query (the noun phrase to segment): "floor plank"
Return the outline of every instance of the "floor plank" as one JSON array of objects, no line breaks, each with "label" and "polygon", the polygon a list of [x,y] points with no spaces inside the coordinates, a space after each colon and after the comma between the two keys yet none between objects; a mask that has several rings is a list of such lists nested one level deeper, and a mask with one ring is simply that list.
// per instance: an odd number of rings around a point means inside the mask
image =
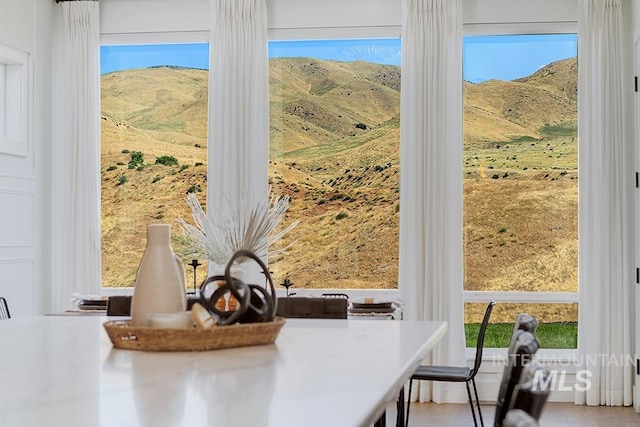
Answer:
[{"label": "floor plank", "polygon": [[[635,412],[634,407],[602,407],[580,406],[569,403],[548,402],[541,417],[540,422],[541,427],[608,427],[612,426],[621,427],[640,426],[640,414]],[[454,427],[474,426],[469,405],[422,403],[412,403],[410,413],[410,427],[416,427],[425,426]],[[495,406],[487,404],[481,405],[484,425],[488,427],[493,425]],[[387,409],[387,426],[395,426],[395,405],[389,405]]]}]

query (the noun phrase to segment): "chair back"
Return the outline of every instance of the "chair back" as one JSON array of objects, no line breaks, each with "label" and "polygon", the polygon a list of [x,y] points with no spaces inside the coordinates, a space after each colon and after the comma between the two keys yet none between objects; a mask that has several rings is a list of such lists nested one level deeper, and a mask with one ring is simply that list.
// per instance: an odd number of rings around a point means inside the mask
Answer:
[{"label": "chair back", "polygon": [[495,301],[491,301],[487,306],[485,312],[482,323],[480,327],[477,339],[475,360],[472,375],[474,376],[479,370],[481,363],[482,359],[485,336],[489,321],[492,310],[495,305]]},{"label": "chair back", "polygon": [[517,317],[514,326],[509,348],[509,354],[513,354],[514,352],[515,341],[517,337],[517,330],[523,330],[535,334],[537,329],[538,323],[536,318],[526,313],[520,313]]},{"label": "chair back", "polygon": [[550,393],[550,387],[551,383],[550,372],[539,364],[536,360],[531,360],[523,369],[519,383],[515,387],[513,397],[509,406],[509,410],[516,409],[522,409],[537,421],[540,417],[544,406]]},{"label": "chair back", "polygon": [[539,343],[536,337],[530,332],[519,329],[516,332],[513,349],[508,356],[507,363],[504,370],[496,406],[496,412],[494,422],[494,427],[501,427],[509,407],[515,386],[520,380],[523,368],[537,351]]},{"label": "chair back", "polygon": [[6,299],[4,297],[0,297],[0,319],[7,319],[11,318],[10,312],[8,306]]},{"label": "chair back", "polygon": [[327,296],[319,298],[293,297],[281,297],[277,298],[277,316],[288,318],[348,319],[348,299],[344,297]]}]

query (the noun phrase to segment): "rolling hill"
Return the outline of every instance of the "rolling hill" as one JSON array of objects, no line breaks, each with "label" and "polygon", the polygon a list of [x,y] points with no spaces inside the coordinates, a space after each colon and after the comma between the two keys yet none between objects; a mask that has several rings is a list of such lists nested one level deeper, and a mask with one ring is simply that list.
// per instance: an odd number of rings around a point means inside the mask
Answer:
[{"label": "rolling hill", "polygon": [[[280,58],[270,60],[270,182],[275,192],[289,194],[293,199],[286,221],[301,220],[288,240],[299,239],[286,256],[271,261],[270,266],[278,283],[288,274],[296,287],[359,287],[392,288],[397,287],[399,159],[400,68],[363,62],[341,62],[302,58]],[[577,181],[576,100],[575,58],[547,65],[530,76],[510,82],[492,80],[478,84],[464,83],[465,204],[467,237],[467,287],[471,289],[502,288],[508,285],[495,279],[510,270],[529,272],[527,263],[547,245],[567,246],[578,237],[570,214],[562,224],[564,235],[541,233],[543,242],[533,244],[533,234],[518,229],[516,222],[523,222],[533,230],[549,228],[549,222],[572,208],[571,195]],[[149,222],[174,222],[176,217],[191,218],[185,199],[187,191],[196,191],[203,203],[206,184],[206,153],[207,71],[201,70],[161,67],[118,72],[102,75],[102,117],[103,281],[109,286],[131,286],[146,239],[144,225]],[[522,197],[515,194],[515,187],[529,186],[539,200],[549,200],[549,191],[566,192],[563,203],[553,203],[540,218],[522,211],[510,219],[508,212],[479,215],[502,196]],[[512,235],[501,247],[499,227],[506,227]],[[162,163],[169,155],[175,158],[175,164]],[[573,279],[558,279],[564,288]],[[143,161],[133,161],[136,153],[142,153]],[[515,247],[513,240],[530,244]],[[486,241],[495,240],[488,251]],[[173,247],[179,252],[179,241]]]}]

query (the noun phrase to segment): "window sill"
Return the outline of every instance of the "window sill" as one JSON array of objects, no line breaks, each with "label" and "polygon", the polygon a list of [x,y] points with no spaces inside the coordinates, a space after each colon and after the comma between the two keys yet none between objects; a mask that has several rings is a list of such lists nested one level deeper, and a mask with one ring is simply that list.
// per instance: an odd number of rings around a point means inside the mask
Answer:
[{"label": "window sill", "polygon": [[[560,367],[570,373],[574,373],[578,362],[578,353],[576,349],[540,349],[536,354],[536,359],[544,366],[551,368],[556,368]],[[483,357],[482,372],[502,372],[507,360],[507,348],[485,348],[483,351]],[[475,348],[467,348],[466,351],[467,362],[472,365],[475,358]]]}]

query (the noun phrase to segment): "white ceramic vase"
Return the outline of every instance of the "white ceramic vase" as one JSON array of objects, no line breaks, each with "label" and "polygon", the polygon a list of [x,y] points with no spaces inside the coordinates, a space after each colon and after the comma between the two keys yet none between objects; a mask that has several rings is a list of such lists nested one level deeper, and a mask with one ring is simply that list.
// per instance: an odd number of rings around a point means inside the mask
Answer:
[{"label": "white ceramic vase", "polygon": [[148,326],[148,313],[172,313],[186,310],[186,290],[185,285],[186,279],[183,266],[180,260],[173,252],[170,241],[170,226],[166,224],[155,224],[147,226],[147,245],[137,273],[133,298],[131,305],[132,326]]}]

